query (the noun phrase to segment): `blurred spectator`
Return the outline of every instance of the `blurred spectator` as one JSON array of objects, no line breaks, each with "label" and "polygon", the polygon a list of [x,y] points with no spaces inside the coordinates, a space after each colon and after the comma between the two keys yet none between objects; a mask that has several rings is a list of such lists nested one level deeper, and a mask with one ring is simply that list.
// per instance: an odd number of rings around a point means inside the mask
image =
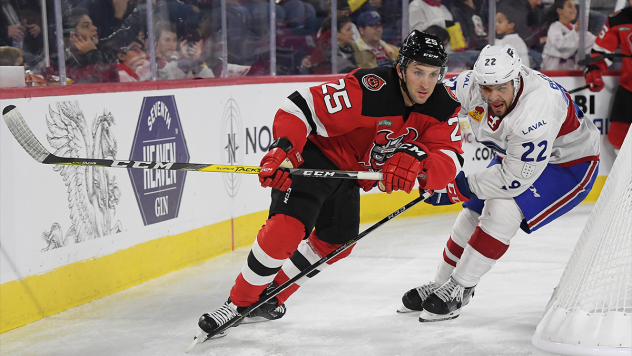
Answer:
[{"label": "blurred spectator", "polygon": [[288,28],[296,30],[304,30],[310,32],[316,31],[317,25],[316,11],[313,5],[308,2],[304,2],[300,0],[281,0],[279,3],[285,12],[285,24]]},{"label": "blurred spectator", "polygon": [[[265,0],[249,0],[245,6],[249,12],[251,19],[248,23],[248,27],[251,34],[257,38],[260,38],[265,36],[269,36],[269,31],[270,27],[269,22],[270,20],[269,1]],[[275,3],[275,17],[277,26],[285,21],[285,11],[281,5]]]},{"label": "blurred spectator", "polygon": [[322,19],[327,18],[330,12],[330,0],[302,0],[305,2],[311,4],[315,11],[317,19],[318,18]]},{"label": "blurred spectator", "polygon": [[352,20],[356,23],[359,15],[367,11],[376,11],[380,14],[384,31],[382,38],[386,43],[394,43],[401,40],[401,30],[402,2],[401,0],[368,0],[362,4],[359,8],[355,9],[351,15]]},{"label": "blurred spectator", "polygon": [[[184,22],[199,23],[199,9],[195,6],[178,1],[164,0],[152,0],[153,4],[152,6],[153,12],[152,12],[154,23],[165,21],[173,23]],[[115,37],[129,38],[135,36],[146,27],[147,15],[147,5],[145,1],[140,1],[129,16],[126,17],[118,29],[106,38],[109,40]]]},{"label": "blurred spectator", "polygon": [[[252,19],[251,15],[247,8],[238,0],[226,0],[226,29],[227,43],[222,45],[227,46],[228,60],[233,63],[238,63],[242,64],[248,61],[252,48],[249,42],[249,33],[250,23]],[[221,35],[221,12],[218,0],[215,0],[211,13],[211,22],[215,32]]]},{"label": "blurred spectator", "polygon": [[511,45],[517,51],[517,55],[521,58],[523,65],[530,67],[530,61],[528,49],[524,41],[518,34],[514,32],[516,24],[517,15],[514,9],[508,6],[500,6],[497,11],[496,16],[496,21],[495,25],[496,31],[496,37],[495,44],[503,46],[507,44]]},{"label": "blurred spectator", "polygon": [[473,50],[480,50],[488,44],[488,37],[485,28],[486,25],[478,13],[477,9],[473,0],[455,0],[453,4],[452,11],[453,17],[455,22],[460,22],[463,34],[468,44],[468,49]]},{"label": "blurred spectator", "polygon": [[198,25],[186,23],[183,27],[178,43],[179,50],[178,55],[179,58],[168,63],[159,73],[159,79],[174,79],[199,78],[212,78],[215,76],[212,70],[207,66],[202,57],[202,52],[203,42]]},{"label": "blurred spectator", "polygon": [[178,59],[178,55],[176,51],[177,47],[177,36],[175,26],[167,21],[160,21],[154,26],[155,53],[158,70],[165,67],[167,63]]},{"label": "blurred spectator", "polygon": [[355,58],[358,66],[362,68],[372,68],[378,66],[392,66],[393,62],[397,59],[399,52],[398,48],[389,44],[382,40],[383,28],[381,16],[375,11],[368,11],[360,15],[357,22],[361,37],[352,44],[355,51]]},{"label": "blurred spectator", "polygon": [[545,21],[545,15],[542,4],[542,0],[504,0],[499,3],[498,7],[511,7],[516,15],[514,31],[523,39],[528,49],[535,49],[541,52],[546,40],[546,33],[550,22]]},{"label": "blurred spectator", "polygon": [[[327,19],[323,22],[321,34],[318,40],[317,47],[311,55],[304,58],[301,64],[302,69],[301,74],[323,74],[332,73],[331,68],[331,19]],[[337,17],[337,73],[347,73],[358,67],[356,66],[355,53],[353,46],[353,35],[350,18],[345,16]]]},{"label": "blurred spectator", "polygon": [[100,38],[108,37],[122,25],[124,19],[130,15],[135,8],[129,0],[85,0],[78,5],[87,9],[90,17],[93,21],[98,30],[99,39]]},{"label": "blurred spectator", "polygon": [[24,64],[21,50],[17,48],[6,46],[0,46],[0,66],[24,66]]},{"label": "blurred spectator", "polygon": [[63,24],[64,28],[65,52],[65,60],[68,77],[77,83],[118,82],[118,71],[115,65],[105,63],[102,54],[97,48],[99,41],[96,27],[93,24],[88,14],[88,10],[84,8],[76,8],[64,14]]},{"label": "blurred spectator", "polygon": [[25,73],[22,55],[22,51],[18,48],[3,46],[0,49],[0,88],[25,87],[26,83]]},{"label": "blurred spectator", "polygon": [[[337,17],[349,17],[351,12],[350,7],[347,0],[338,0],[337,3]],[[355,25],[352,20],[351,25],[353,33],[353,40],[355,41],[360,38],[360,33],[356,25]],[[317,33],[317,38],[320,38],[321,33],[323,29],[328,30],[330,29],[323,26],[321,26]],[[331,11],[329,11],[328,16],[325,21],[331,18]],[[327,1],[328,5],[330,4],[330,0]],[[331,20],[328,21],[331,23]]]},{"label": "blurred spectator", "polygon": [[119,72],[119,78],[120,82],[133,82],[146,80],[150,79],[151,74],[148,70],[149,64],[145,50],[144,40],[141,38],[135,37],[127,41],[123,41],[119,43],[113,44],[113,48],[116,52],[118,63],[117,67]]},{"label": "blurred spectator", "polygon": [[589,32],[585,33],[585,49],[578,49],[579,41],[579,21],[575,22],[577,11],[575,4],[573,0],[554,0],[554,6],[558,14],[559,20],[550,25],[547,36],[547,41],[544,47],[542,64],[541,66],[542,70],[569,70],[578,69],[576,62],[576,55],[579,50],[583,50],[588,53],[595,41],[596,36]]},{"label": "blurred spectator", "polygon": [[429,27],[435,25],[444,28],[446,28],[453,23],[453,17],[452,15],[445,5],[441,5],[441,0],[412,0],[409,4],[409,32],[415,29],[423,31]]},{"label": "blurred spectator", "polygon": [[449,45],[450,41],[449,33],[446,29],[436,25],[435,25],[428,27],[424,32],[432,34],[433,34],[439,37],[442,42],[444,46],[444,48]]},{"label": "blurred spectator", "polygon": [[41,17],[40,2],[33,0],[0,0],[0,46],[7,46],[21,49],[23,54],[24,60],[32,67],[43,58],[43,40],[41,26]]}]

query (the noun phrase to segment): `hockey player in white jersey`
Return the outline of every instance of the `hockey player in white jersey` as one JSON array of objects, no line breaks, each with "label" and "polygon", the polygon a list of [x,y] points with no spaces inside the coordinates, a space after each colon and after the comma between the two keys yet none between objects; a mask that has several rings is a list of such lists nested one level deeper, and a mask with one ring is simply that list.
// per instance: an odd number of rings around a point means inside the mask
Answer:
[{"label": "hockey player in white jersey", "polygon": [[567,92],[558,84],[543,74],[521,65],[521,60],[511,46],[488,46],[483,49],[473,69],[448,80],[447,84],[462,104],[459,116],[468,118],[477,140],[496,151],[497,155],[487,168],[467,175],[460,172],[444,191],[437,192],[427,201],[436,206],[463,202],[463,209],[457,218],[433,281],[406,292],[402,299],[404,306],[399,312],[420,311],[420,321],[439,321],[458,317],[462,306],[469,302],[480,279],[508,249],[511,240],[519,228],[528,233],[535,231],[578,205],[589,193],[597,176],[600,149],[599,132],[590,119],[586,118]]}]

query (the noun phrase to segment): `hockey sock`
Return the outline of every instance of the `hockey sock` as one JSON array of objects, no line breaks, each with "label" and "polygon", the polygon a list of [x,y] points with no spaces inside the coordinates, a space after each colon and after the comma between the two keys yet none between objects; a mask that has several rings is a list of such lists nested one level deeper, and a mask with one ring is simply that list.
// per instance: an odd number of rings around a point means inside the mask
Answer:
[{"label": "hockey sock", "polygon": [[460,284],[465,287],[471,287],[477,285],[481,277],[489,271],[495,263],[507,250],[509,246],[488,234],[479,227],[477,227],[473,235],[465,249],[459,262],[453,273],[452,277]]},{"label": "hockey sock", "polygon": [[[332,244],[322,241],[312,232],[308,239],[301,242],[298,248],[294,253],[291,258],[284,263],[281,270],[274,280],[277,285],[281,285],[290,279],[340,246],[341,245]],[[293,293],[297,291],[300,286],[328,266],[349,255],[354,246],[352,246],[302,278],[278,295],[279,304],[284,303]]]},{"label": "hockey sock", "polygon": [[453,272],[463,253],[465,246],[474,232],[477,225],[479,215],[475,212],[469,209],[463,209],[458,216],[455,222],[452,233],[444,249],[443,256],[443,261],[440,262],[435,276],[435,281],[440,285],[445,284]]},{"label": "hockey sock", "polygon": [[305,227],[298,219],[282,214],[276,214],[269,219],[259,232],[247,259],[230,292],[231,301],[238,306],[249,306],[258,301],[261,293],[271,281],[272,282],[286,260],[290,257],[305,234]]}]

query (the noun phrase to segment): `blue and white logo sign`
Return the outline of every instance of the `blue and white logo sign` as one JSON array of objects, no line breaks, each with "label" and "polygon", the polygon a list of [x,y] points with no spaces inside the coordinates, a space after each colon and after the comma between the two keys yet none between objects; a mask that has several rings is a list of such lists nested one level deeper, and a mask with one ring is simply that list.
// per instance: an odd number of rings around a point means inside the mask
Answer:
[{"label": "blue and white logo sign", "polygon": [[[189,162],[189,155],[174,96],[144,97],[129,160],[165,162]],[[186,171],[128,169],[130,177],[145,226],[177,217],[186,175]]]},{"label": "blue and white logo sign", "polygon": [[[227,101],[224,109],[222,119],[220,146],[221,157],[221,163],[225,165],[242,165],[244,161],[244,149],[245,145],[244,141],[241,115],[236,101],[232,98]],[[239,189],[241,178],[241,174],[235,173],[224,173],[223,178],[227,193],[232,197],[236,196]]]}]

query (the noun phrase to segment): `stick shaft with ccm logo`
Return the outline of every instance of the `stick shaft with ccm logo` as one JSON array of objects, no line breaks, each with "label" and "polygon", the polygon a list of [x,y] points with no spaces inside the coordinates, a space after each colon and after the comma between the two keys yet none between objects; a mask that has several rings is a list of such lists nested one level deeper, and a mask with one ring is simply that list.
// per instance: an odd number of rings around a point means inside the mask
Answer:
[{"label": "stick shaft with ccm logo", "polygon": [[[44,164],[89,166],[140,169],[171,170],[234,173],[258,174],[261,169],[257,166],[249,166],[171,162],[159,162],[82,158],[60,157],[49,152],[37,139],[26,123],[18,109],[13,105],[9,105],[3,109],[3,116],[9,130],[24,149],[37,161]],[[356,179],[373,180],[382,180],[382,173],[376,172],[325,170],[319,170],[295,168],[288,168],[291,175],[320,178]]]}]

